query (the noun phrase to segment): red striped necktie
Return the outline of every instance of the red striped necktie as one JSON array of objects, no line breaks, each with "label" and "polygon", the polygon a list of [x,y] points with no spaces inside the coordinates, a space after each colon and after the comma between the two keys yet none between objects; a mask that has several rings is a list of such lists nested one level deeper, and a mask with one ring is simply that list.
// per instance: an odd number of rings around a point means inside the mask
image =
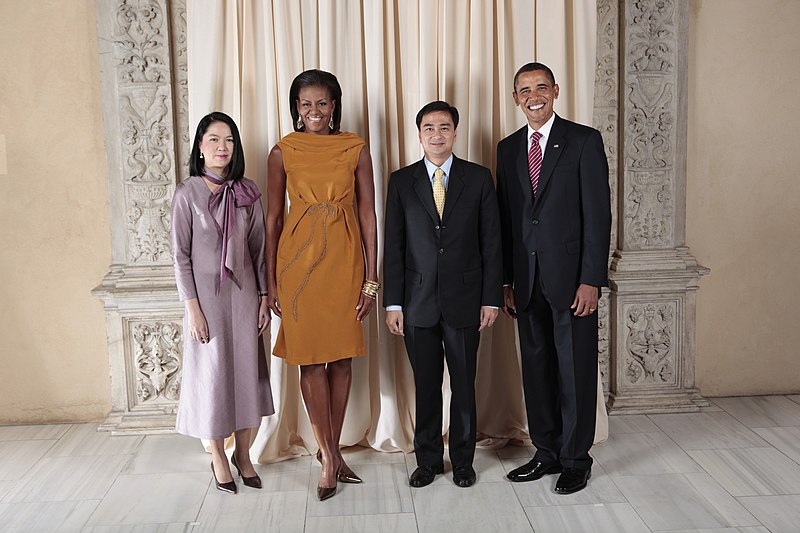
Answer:
[{"label": "red striped necktie", "polygon": [[532,189],[534,197],[536,197],[542,162],[542,151],[538,140],[543,136],[538,131],[531,134],[531,142],[528,157],[528,166]]}]

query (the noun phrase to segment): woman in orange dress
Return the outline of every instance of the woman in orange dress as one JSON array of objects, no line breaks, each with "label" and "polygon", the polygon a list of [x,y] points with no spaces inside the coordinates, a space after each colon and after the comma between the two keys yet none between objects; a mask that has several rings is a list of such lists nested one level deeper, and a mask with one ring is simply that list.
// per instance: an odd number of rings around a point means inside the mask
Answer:
[{"label": "woman in orange dress", "polygon": [[[268,289],[270,310],[283,319],[273,354],[292,364],[300,365],[301,390],[318,446],[322,471],[317,491],[320,501],[335,495],[337,481],[356,483],[362,482],[345,463],[339,450],[339,442],[352,379],[350,358],[366,354],[362,321],[374,306],[377,290],[377,234],[371,157],[364,141],[354,134],[340,131],[341,111],[341,88],[335,76],[325,71],[309,70],[298,75],[291,85],[289,99],[295,131],[281,139],[271,151],[268,160],[268,208],[266,218]],[[290,212],[284,221],[286,192],[290,199]]]}]

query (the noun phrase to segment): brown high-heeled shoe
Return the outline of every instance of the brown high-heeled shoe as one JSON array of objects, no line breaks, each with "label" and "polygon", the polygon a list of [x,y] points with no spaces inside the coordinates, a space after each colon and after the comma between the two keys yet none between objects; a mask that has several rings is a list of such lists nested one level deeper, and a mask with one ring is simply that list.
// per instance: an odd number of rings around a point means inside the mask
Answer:
[{"label": "brown high-heeled shoe", "polygon": [[246,477],[243,475],[236,462],[235,453],[231,457],[231,462],[236,468],[238,473],[242,479],[245,486],[246,486],[258,489],[262,489],[262,481],[259,475],[257,474],[251,477]]},{"label": "brown high-heeled shoe", "polygon": [[[337,480],[344,483],[357,484],[363,483],[363,480],[359,477],[347,466],[347,472],[343,472],[340,467],[340,469],[337,473]],[[317,453],[316,457],[320,464],[322,463],[321,449]]]}]

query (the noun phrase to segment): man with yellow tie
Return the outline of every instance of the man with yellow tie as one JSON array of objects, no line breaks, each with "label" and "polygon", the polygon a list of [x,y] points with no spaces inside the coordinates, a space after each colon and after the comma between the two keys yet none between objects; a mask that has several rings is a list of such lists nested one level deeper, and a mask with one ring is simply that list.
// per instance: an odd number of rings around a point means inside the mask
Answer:
[{"label": "man with yellow tie", "polygon": [[414,443],[418,468],[410,476],[411,487],[427,486],[444,470],[444,448],[442,430],[442,385],[445,360],[448,367],[452,395],[450,408],[449,453],[455,485],[467,488],[476,482],[476,474],[472,466],[476,439],[476,413],[474,388],[479,332],[494,323],[503,298],[500,224],[495,191],[490,171],[486,168],[455,157],[452,152],[459,118],[457,109],[444,101],[434,101],[424,106],[417,115],[416,122],[424,155],[422,160],[392,173],[388,187],[385,219],[384,298],[387,326],[392,334],[403,336],[415,378],[416,416]]}]

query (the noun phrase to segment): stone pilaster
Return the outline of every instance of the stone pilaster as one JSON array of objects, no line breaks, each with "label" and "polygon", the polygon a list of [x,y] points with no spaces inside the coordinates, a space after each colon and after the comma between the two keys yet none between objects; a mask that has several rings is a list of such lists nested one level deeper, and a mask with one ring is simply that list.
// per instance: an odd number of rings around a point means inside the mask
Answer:
[{"label": "stone pilaster", "polygon": [[617,177],[616,247],[611,264],[610,406],[614,413],[641,413],[694,411],[707,404],[695,387],[695,296],[699,278],[709,270],[697,264],[685,244],[685,205],[686,181],[688,0],[619,0],[620,39],[619,112],[621,129]]},{"label": "stone pilaster", "polygon": [[178,300],[173,276],[170,241],[170,207],[177,179],[185,176],[188,149],[186,71],[185,0],[118,0],[96,3],[100,58],[112,247],[112,262],[108,273],[93,293],[102,299],[105,306],[112,393],[112,411],[101,427],[113,431],[171,431],[180,388],[181,370],[182,307]]}]

